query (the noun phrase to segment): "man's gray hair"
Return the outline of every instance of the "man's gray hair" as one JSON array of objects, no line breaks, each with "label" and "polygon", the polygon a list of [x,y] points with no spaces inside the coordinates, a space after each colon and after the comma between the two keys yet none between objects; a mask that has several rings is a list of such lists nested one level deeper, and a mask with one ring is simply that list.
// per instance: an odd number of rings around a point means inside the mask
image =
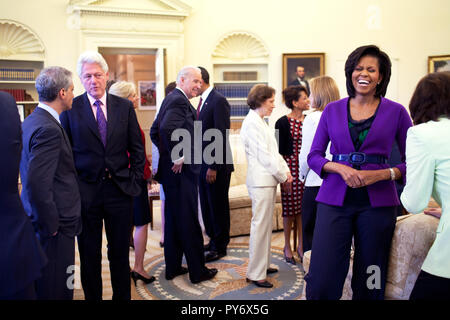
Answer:
[{"label": "man's gray hair", "polygon": [[95,51],[84,51],[80,56],[77,63],[77,72],[79,77],[81,78],[83,66],[86,63],[97,63],[101,67],[105,74],[106,73],[107,73],[109,69],[107,64],[105,60],[101,54]]},{"label": "man's gray hair", "polygon": [[56,66],[52,66],[50,67],[44,68],[36,79],[35,86],[39,96],[39,101],[48,102],[52,102],[57,98],[59,91],[63,88],[67,90],[72,83],[72,72],[62,67]]},{"label": "man's gray hair", "polygon": [[185,78],[191,74],[193,70],[197,70],[201,75],[201,71],[198,67],[194,66],[184,66],[179,72],[177,76],[177,80],[176,81],[177,85],[179,85],[182,77]]}]

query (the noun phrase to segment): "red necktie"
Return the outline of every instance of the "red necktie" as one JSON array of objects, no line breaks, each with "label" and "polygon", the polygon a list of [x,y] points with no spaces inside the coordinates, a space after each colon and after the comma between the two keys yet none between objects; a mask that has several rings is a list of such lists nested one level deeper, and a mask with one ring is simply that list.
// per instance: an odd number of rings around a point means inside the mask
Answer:
[{"label": "red necktie", "polygon": [[200,110],[202,103],[202,96],[199,101],[198,107],[197,110],[197,120],[199,117]]}]

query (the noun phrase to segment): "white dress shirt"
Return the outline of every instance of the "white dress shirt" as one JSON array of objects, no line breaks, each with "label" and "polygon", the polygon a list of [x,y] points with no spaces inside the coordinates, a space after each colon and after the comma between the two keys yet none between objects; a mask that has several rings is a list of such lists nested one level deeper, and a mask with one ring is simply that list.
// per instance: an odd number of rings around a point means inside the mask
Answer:
[{"label": "white dress shirt", "polygon": [[[310,187],[314,187],[321,186],[322,180],[314,171],[309,168],[307,161],[307,157],[310,151],[313,140],[321,117],[322,111],[315,111],[308,114],[305,118],[303,123],[302,134],[302,143],[301,150],[299,156],[299,174],[300,180],[305,182],[305,186]],[[326,158],[330,160],[332,159],[330,152],[330,145],[329,143],[326,153]]]},{"label": "white dress shirt", "polygon": [[403,205],[409,213],[420,213],[428,206],[431,195],[442,208],[442,215],[436,231],[436,238],[422,266],[422,270],[431,274],[442,277],[450,278],[450,144],[448,140],[450,133],[450,119],[440,117],[439,121],[430,121],[412,127],[408,130],[406,144],[406,184],[400,198]]},{"label": "white dress shirt", "polygon": [[38,106],[36,106],[45,110],[51,114],[58,122],[59,123],[61,123],[59,117],[59,115],[56,110],[55,110],[49,106],[43,103],[44,102],[39,102]]},{"label": "white dress shirt", "polygon": [[95,101],[99,100],[102,102],[101,107],[102,110],[104,114],[106,120],[107,120],[107,116],[106,97],[106,91],[105,94],[100,99],[96,99],[91,96],[88,93],[87,95],[90,102],[91,108],[94,114],[94,117],[97,121],[97,106],[94,105]]}]

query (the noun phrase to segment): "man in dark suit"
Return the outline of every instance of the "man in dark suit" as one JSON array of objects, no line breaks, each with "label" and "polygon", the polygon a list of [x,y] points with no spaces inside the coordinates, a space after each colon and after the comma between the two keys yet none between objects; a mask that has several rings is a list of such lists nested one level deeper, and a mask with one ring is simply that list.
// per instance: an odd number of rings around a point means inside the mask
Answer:
[{"label": "man in dark suit", "polygon": [[0,160],[0,175],[2,179],[0,187],[0,300],[27,300],[36,299],[35,280],[41,277],[41,271],[47,262],[45,255],[36,236],[30,220],[25,212],[19,196],[18,183],[19,167],[22,148],[22,135],[20,118],[15,100],[10,94],[0,91],[0,126],[1,130],[0,139],[0,149],[2,153]]},{"label": "man in dark suit", "polygon": [[[160,155],[157,173],[154,178],[163,185],[166,199],[165,204],[165,234],[164,249],[166,268],[166,279],[170,280],[179,275],[189,272],[189,276],[192,283],[198,283],[212,278],[217,274],[217,269],[209,269],[205,267],[205,262],[202,233],[198,217],[198,178],[201,161],[201,144],[194,143],[195,138],[201,138],[201,132],[194,133],[194,121],[196,117],[196,111],[188,100],[198,95],[201,84],[201,74],[199,69],[195,67],[184,67],[179,73],[177,79],[177,87],[163,101],[157,117],[152,125],[150,134],[152,141],[158,148]],[[182,257],[184,253],[189,269],[182,267]],[[182,142],[172,140],[177,140],[182,136]],[[194,148],[197,144],[199,148]]]},{"label": "man in dark suit", "polygon": [[309,96],[310,90],[309,84],[305,77],[305,70],[303,66],[297,66],[296,71],[296,79],[289,83],[290,86],[296,86],[300,85],[305,87]]},{"label": "man in dark suit", "polygon": [[[199,67],[202,75],[201,98],[197,111],[198,119],[202,124],[203,137],[205,132],[214,133],[212,141],[204,140],[202,146],[202,151],[208,154],[203,154],[202,161],[202,165],[199,178],[199,190],[202,215],[206,233],[210,237],[210,242],[206,247],[207,253],[205,257],[206,262],[215,261],[227,255],[227,248],[230,238],[229,232],[230,228],[229,198],[228,196],[231,174],[234,169],[228,135],[230,127],[230,106],[226,98],[209,84],[209,74],[205,68]],[[217,146],[217,148],[211,148],[211,146]],[[209,155],[207,150],[211,150]]]},{"label": "man in dark suit", "polygon": [[22,200],[25,210],[30,217],[36,233],[47,256],[48,263],[42,273],[42,277],[36,281],[37,299],[66,300],[73,300],[73,286],[67,278],[72,274],[75,263],[75,236],[81,232],[81,204],[72,152],[69,139],[60,123],[59,116],[62,112],[70,109],[72,105],[73,91],[72,73],[61,67],[49,67],[42,70],[36,81],[36,87],[39,97],[39,103],[34,112],[25,119],[22,126],[23,130],[23,148],[20,169],[23,186],[22,195]]},{"label": "man in dark suit", "polygon": [[106,93],[106,83],[108,76],[108,67],[105,60],[98,52],[89,51],[83,53],[78,60],[77,71],[86,92],[74,99],[72,110],[62,113],[60,119],[71,141],[80,190],[82,206],[82,216],[83,230],[78,238],[81,272],[81,280],[86,300],[102,300],[101,258],[102,230],[104,220],[108,246],[108,254],[113,292],[113,299],[131,299],[130,271],[129,266],[129,244],[132,214],[132,197],[141,194],[137,179],[143,176],[145,157],[140,131],[133,105],[131,101]]}]

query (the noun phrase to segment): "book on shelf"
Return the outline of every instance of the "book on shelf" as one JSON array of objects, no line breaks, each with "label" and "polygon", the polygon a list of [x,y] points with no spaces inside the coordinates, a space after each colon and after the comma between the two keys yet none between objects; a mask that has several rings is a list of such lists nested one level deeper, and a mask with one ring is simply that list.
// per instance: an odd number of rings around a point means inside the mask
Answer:
[{"label": "book on shelf", "polygon": [[0,91],[3,91],[8,93],[12,95],[16,101],[25,101],[25,90],[23,89],[0,89]]},{"label": "book on shelf", "polygon": [[223,74],[223,80],[226,81],[256,81],[257,79],[257,71],[224,71]]},{"label": "book on shelf", "polygon": [[3,81],[34,81],[35,79],[35,74],[34,69],[28,69],[8,68],[0,68],[0,80]]},{"label": "book on shelf", "polygon": [[251,82],[249,83],[221,83],[215,84],[215,89],[219,91],[221,93],[227,98],[247,98],[248,95],[251,89],[255,84],[259,84],[260,83]]}]

